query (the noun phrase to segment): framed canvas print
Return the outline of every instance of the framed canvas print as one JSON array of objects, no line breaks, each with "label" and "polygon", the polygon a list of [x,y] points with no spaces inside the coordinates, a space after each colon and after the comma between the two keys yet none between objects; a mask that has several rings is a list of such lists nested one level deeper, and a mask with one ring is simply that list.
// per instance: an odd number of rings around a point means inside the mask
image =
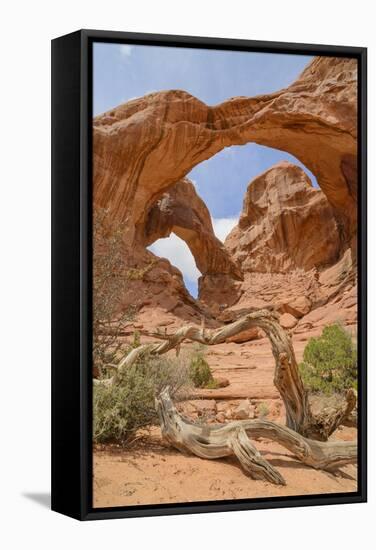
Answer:
[{"label": "framed canvas print", "polygon": [[355,502],[366,501],[366,49],[360,48],[83,30],[52,40],[52,207],[53,211],[52,414],[52,509],[78,519],[94,519]]}]

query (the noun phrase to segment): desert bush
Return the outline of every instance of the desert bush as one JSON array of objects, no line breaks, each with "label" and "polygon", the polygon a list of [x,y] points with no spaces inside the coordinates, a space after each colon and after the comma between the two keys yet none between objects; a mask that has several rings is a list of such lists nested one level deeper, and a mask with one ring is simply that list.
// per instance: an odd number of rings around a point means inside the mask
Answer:
[{"label": "desert bush", "polygon": [[270,411],[268,406],[267,403],[263,402],[258,405],[257,409],[260,417],[263,418],[267,417]]},{"label": "desert bush", "polygon": [[311,392],[321,392],[327,394],[340,393],[350,388],[357,389],[357,352],[355,344],[353,343],[351,335],[345,328],[338,324],[333,324],[324,328],[321,336],[316,338],[311,338],[308,342],[304,350],[303,361],[299,366],[300,372],[305,385]]},{"label": "desert bush", "polygon": [[146,274],[148,274],[158,262],[158,259],[154,259],[156,260],[152,260],[143,267],[133,268],[129,268],[126,273],[128,281],[134,281],[143,280]]},{"label": "desert bush", "polygon": [[140,428],[145,428],[157,422],[157,416],[154,404],[154,398],[165,386],[169,386],[171,395],[176,399],[181,398],[190,387],[189,370],[189,361],[183,355],[178,358],[158,357],[144,355],[122,375],[121,383],[114,385],[95,385],[93,392],[93,438],[96,443],[114,442],[125,444],[131,440],[136,430]]},{"label": "desert bush", "polygon": [[218,381],[214,378],[213,377],[211,381],[210,379],[209,382],[203,387],[206,389],[217,389],[221,387]]},{"label": "desert bush", "polygon": [[138,330],[135,330],[133,334],[133,339],[130,345],[129,344],[129,349],[126,351],[130,352],[133,348],[134,349],[138,348],[141,344],[140,333]]},{"label": "desert bush", "polygon": [[212,387],[215,383],[212,373],[210,369],[209,365],[204,357],[202,349],[197,349],[193,354],[190,361],[189,370],[189,375],[194,387],[199,388]]}]

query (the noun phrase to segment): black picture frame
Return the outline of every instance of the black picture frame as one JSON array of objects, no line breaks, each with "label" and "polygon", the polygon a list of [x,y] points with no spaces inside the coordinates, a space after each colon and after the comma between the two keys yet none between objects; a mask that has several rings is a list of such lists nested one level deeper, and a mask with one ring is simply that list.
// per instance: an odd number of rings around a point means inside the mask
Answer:
[{"label": "black picture frame", "polygon": [[[367,208],[366,177],[367,125],[367,52],[366,48],[180,36],[89,30],[81,30],[52,40],[52,509],[77,519],[84,520],[210,512],[300,506],[365,502],[367,497],[367,416],[366,412],[367,386],[366,362],[367,342],[367,274],[366,270],[367,226],[366,216]],[[354,493],[250,499],[243,500],[133,506],[129,507],[94,509],[91,503],[92,496],[91,359],[91,245],[92,177],[91,157],[92,93],[92,42],[103,42],[228,50],[352,57],[358,60],[359,82],[358,105],[358,222],[358,342],[359,370],[358,491]]]}]

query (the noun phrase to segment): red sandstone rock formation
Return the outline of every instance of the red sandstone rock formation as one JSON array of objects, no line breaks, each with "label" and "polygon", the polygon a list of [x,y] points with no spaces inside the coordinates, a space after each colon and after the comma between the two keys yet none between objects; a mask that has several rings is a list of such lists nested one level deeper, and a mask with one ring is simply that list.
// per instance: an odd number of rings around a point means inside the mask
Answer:
[{"label": "red sandstone rock formation", "polygon": [[[141,312],[164,311],[172,318],[156,320],[168,323],[178,316],[197,318],[205,312],[204,306],[191,299],[185,289],[180,272],[164,260],[157,260],[144,246],[158,234],[173,231],[184,239],[194,252],[196,262],[204,274],[200,281],[200,296],[207,302],[216,302],[216,314],[236,315],[241,310],[258,307],[272,307],[299,320],[292,331],[305,330],[305,319],[321,308],[333,307],[333,319],[344,298],[338,290],[346,291],[349,315],[354,317],[352,296],[356,233],[357,67],[354,59],[316,57],[291,86],[272,94],[250,98],[234,98],[214,107],[208,106],[186,92],[175,90],[155,93],[131,101],[95,118],[93,137],[94,165],[94,206],[108,209],[110,217],[117,223],[124,222],[124,240],[131,267],[145,273],[131,284],[123,304],[142,302]],[[238,243],[228,241],[233,263],[212,233],[210,226],[202,215],[205,207],[198,197],[194,205],[186,203],[193,198],[181,192],[181,181],[193,167],[226,147],[253,142],[287,151],[297,157],[317,176],[322,192],[312,189],[303,173],[296,167],[279,168],[279,174],[289,185],[274,185],[277,169],[273,168],[264,177],[265,190],[259,182],[249,190],[250,200],[239,225]],[[180,210],[170,215],[163,193],[168,193]],[[322,322],[326,317],[319,312],[309,327]],[[238,262],[245,272],[244,282],[239,281]],[[307,208],[300,208],[301,199]],[[262,196],[257,197],[257,188]],[[273,209],[268,209],[272,200]]]},{"label": "red sandstone rock formation", "polygon": [[350,245],[356,231],[356,207],[357,65],[354,59],[327,57],[316,57],[292,85],[272,94],[250,98],[244,97],[234,98],[211,108],[186,92],[175,90],[150,94],[122,105],[94,119],[93,145],[94,155],[94,204],[109,208],[114,217],[127,223],[127,241],[133,246],[139,224],[144,225],[146,213],[167,188],[181,179],[196,165],[228,146],[254,142],[287,151],[301,160],[316,176],[322,189],[332,206],[339,225],[343,249]]},{"label": "red sandstone rock formation", "polygon": [[168,237],[172,232],[187,243],[195,260],[197,267],[203,275],[208,274],[228,274],[236,279],[241,279],[242,275],[240,270],[230,257],[222,242],[217,239],[214,233],[210,213],[202,199],[198,195],[193,184],[186,178],[170,188],[150,209],[140,238],[148,246],[160,238]]},{"label": "red sandstone rock formation", "polygon": [[[244,199],[243,210],[238,223],[224,242],[232,258],[236,261],[243,271],[243,282],[234,283],[235,288],[232,301],[224,305],[221,289],[204,281],[200,288],[202,299],[219,319],[225,322],[232,321],[250,311],[266,308],[277,310],[281,315],[280,321],[283,327],[305,338],[308,333],[319,333],[326,324],[340,322],[353,327],[356,323],[356,288],[354,264],[350,248],[342,255],[338,228],[330,204],[320,189],[313,188],[307,175],[299,167],[284,161],[271,168],[253,180],[249,185]],[[240,342],[248,335],[238,335],[235,341]]]},{"label": "red sandstone rock formation", "polygon": [[[203,303],[199,303],[191,297],[185,288],[181,272],[166,259],[158,257],[145,248],[159,239],[167,237],[173,232],[188,244],[197,266],[204,275],[210,277],[212,273],[217,281],[218,288],[230,288],[234,281],[243,279],[241,271],[232,260],[223,243],[215,237],[210,214],[205,204],[196,192],[193,184],[186,178],[170,188],[150,209],[146,217],[144,226],[139,225],[135,246],[131,248],[125,245],[125,255],[129,278],[121,306],[126,307],[131,304],[140,309],[141,321],[146,317],[145,323],[150,327],[154,321],[157,325],[170,324],[178,318],[187,321],[199,321],[203,315],[210,319],[210,313]],[[150,315],[154,320],[151,324]]]},{"label": "red sandstone rock formation", "polygon": [[309,178],[301,168],[288,162],[281,162],[255,178],[249,185],[244,199],[243,208],[238,224],[226,239],[226,247],[234,259],[241,267],[243,272],[288,273],[299,267],[305,271],[331,265],[338,259],[340,247],[339,235],[332,208],[321,190],[313,187]]}]

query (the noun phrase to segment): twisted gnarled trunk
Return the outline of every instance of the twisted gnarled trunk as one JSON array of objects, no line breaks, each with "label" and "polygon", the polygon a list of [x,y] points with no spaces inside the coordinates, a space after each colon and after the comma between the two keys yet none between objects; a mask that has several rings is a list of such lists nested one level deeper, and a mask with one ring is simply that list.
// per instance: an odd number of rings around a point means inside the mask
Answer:
[{"label": "twisted gnarled trunk", "polygon": [[286,427],[266,420],[249,420],[216,425],[197,425],[183,418],[176,409],[169,396],[167,387],[156,398],[156,408],[159,416],[163,436],[177,449],[188,451],[202,458],[213,459],[233,455],[237,457],[243,468],[252,478],[266,480],[275,484],[285,485],[283,477],[269,462],[264,459],[249,438],[264,437],[277,442],[288,450],[303,463],[317,469],[334,470],[346,464],[357,462],[357,442],[332,442],[327,440],[330,434],[349,417],[356,404],[356,394],[350,391],[343,403],[335,408],[326,408],[314,413],[311,408],[308,393],[305,389],[301,378],[290,338],[280,325],[276,314],[264,309],[244,316],[232,323],[217,329],[210,330],[192,325],[185,325],[172,334],[152,333],[155,337],[164,341],[158,343],[142,345],[133,350],[120,361],[112,378],[96,383],[119,384],[125,370],[146,353],[153,355],[161,355],[173,349],[179,351],[181,343],[186,339],[208,345],[216,345],[224,342],[229,338],[253,327],[259,327],[264,330],[270,341],[275,362],[274,381],[284,403],[286,411]]},{"label": "twisted gnarled trunk", "polygon": [[138,358],[147,352],[153,355],[161,355],[175,348],[177,351],[184,340],[190,340],[206,345],[214,345],[223,343],[229,338],[253,327],[259,327],[263,329],[270,341],[275,362],[274,383],[280,394],[286,410],[286,423],[287,427],[306,437],[322,441],[326,441],[339,425],[343,423],[355,407],[356,401],[355,393],[350,391],[343,402],[336,408],[313,414],[310,406],[308,393],[302,382],[290,337],[279,323],[277,314],[266,310],[260,310],[244,316],[232,323],[216,329],[208,329],[194,325],[185,325],[177,330],[172,334],[152,333],[153,336],[163,340],[163,342],[143,345],[133,350],[119,362],[116,373],[109,383],[115,383],[121,378],[122,372],[135,362]]},{"label": "twisted gnarled trunk", "polygon": [[249,438],[264,437],[277,442],[286,448],[301,462],[316,469],[332,471],[340,467],[357,461],[357,442],[319,442],[306,438],[287,427],[265,420],[248,420],[232,422],[225,425],[198,425],[188,421],[179,414],[169,396],[168,388],[165,388],[156,399],[156,407],[159,417],[163,436],[171,445],[180,450],[188,451],[202,458],[209,459],[215,459],[235,455],[243,468],[252,478],[265,480],[278,485],[286,485],[285,481],[282,475],[267,461],[263,458]]}]

